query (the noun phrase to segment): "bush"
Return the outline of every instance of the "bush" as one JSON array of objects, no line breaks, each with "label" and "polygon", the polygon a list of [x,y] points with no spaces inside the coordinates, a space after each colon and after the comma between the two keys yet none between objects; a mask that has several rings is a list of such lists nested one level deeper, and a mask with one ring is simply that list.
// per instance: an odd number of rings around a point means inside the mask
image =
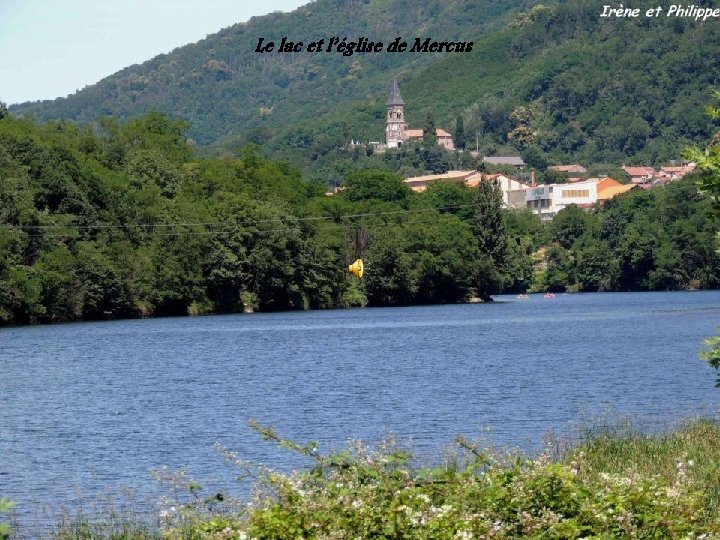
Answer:
[{"label": "bush", "polygon": [[[706,436],[710,426],[698,423],[671,436],[646,437],[649,446],[625,436],[602,436],[573,450],[564,459],[552,460],[546,454],[534,459],[509,455],[495,456],[458,438],[459,450],[438,467],[414,467],[411,454],[391,438],[375,449],[354,442],[344,451],[326,456],[318,455],[313,444],[302,446],[280,439],[271,429],[259,428],[262,435],[316,459],[314,468],[288,474],[267,471],[244,518],[196,523],[195,532],[215,538],[393,538],[416,539],[504,538],[621,538],[707,538],[720,533],[717,509],[711,508],[702,478],[692,474],[693,460],[677,461],[676,451],[693,443],[684,430],[702,430]],[[629,453],[606,472],[595,467],[609,464],[599,456],[615,445],[631,445],[636,451],[656,454],[662,446],[671,465],[663,470],[634,468]]]}]

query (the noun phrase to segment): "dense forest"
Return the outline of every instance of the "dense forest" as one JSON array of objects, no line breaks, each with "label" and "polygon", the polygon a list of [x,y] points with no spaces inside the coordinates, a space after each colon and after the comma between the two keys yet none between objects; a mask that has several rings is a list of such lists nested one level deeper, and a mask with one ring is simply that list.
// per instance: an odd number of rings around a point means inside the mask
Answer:
[{"label": "dense forest", "polygon": [[[714,131],[704,112],[712,88],[720,85],[720,25],[680,18],[602,19],[597,4],[581,0],[562,2],[439,2],[319,0],[289,14],[273,14],[232,26],[202,41],[118,73],[65,99],[10,107],[15,114],[32,115],[39,120],[63,118],[89,123],[109,114],[123,121],[154,109],[190,122],[189,136],[207,155],[233,154],[247,143],[261,144],[263,157],[290,162],[308,178],[330,186],[358,166],[388,168],[403,174],[428,170],[444,170],[462,165],[467,155],[416,156],[407,152],[385,156],[368,156],[368,148],[346,149],[349,140],[383,141],[386,91],[389,78],[398,76],[410,127],[423,128],[430,113],[436,125],[453,133],[458,143],[486,154],[521,154],[533,167],[562,162],[593,164],[666,164],[688,145],[706,145]],[[295,53],[262,55],[253,52],[259,36],[301,36],[306,40],[318,38],[318,28],[329,34],[385,40],[422,34],[439,39],[475,40],[472,53],[380,53],[352,55]],[[647,1],[633,7],[655,7]]]},{"label": "dense forest", "polygon": [[[344,180],[345,191],[330,198],[286,162],[267,161],[250,146],[236,157],[199,157],[186,140],[187,125],[156,112],[125,123],[105,121],[99,134],[66,121],[38,125],[4,112],[0,121],[0,323],[15,324],[107,318],[235,312],[250,308],[264,310],[407,304],[463,301],[474,295],[487,299],[492,293],[552,290],[594,291],[687,289],[716,287],[720,278],[709,199],[700,196],[692,178],[649,191],[632,192],[590,212],[568,207],[549,224],[540,223],[532,213],[502,210],[499,188],[484,182],[477,190],[454,184],[437,185],[418,195],[409,190],[398,175],[379,169],[350,173]],[[367,273],[361,282],[347,273],[347,263],[363,256]]]}]

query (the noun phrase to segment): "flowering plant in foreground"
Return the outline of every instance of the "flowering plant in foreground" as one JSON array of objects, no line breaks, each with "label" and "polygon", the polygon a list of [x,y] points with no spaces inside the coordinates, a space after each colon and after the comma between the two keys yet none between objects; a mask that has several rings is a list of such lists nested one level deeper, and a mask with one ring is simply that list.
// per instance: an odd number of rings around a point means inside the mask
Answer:
[{"label": "flowering plant in foreground", "polygon": [[254,425],[262,436],[315,458],[314,468],[287,474],[264,470],[252,500],[243,512],[188,521],[184,527],[165,530],[167,538],[348,539],[383,538],[423,539],[516,538],[720,538],[720,521],[716,513],[708,509],[704,492],[689,473],[695,464],[692,460],[678,461],[672,476],[643,474],[630,468],[622,474],[598,472],[583,451],[578,451],[564,462],[555,462],[543,455],[535,459],[512,455],[496,457],[459,437],[457,451],[437,467],[413,467],[412,456],[392,438],[373,450],[358,442],[351,443],[344,452],[320,456],[313,445],[301,446],[279,438],[272,429]]}]

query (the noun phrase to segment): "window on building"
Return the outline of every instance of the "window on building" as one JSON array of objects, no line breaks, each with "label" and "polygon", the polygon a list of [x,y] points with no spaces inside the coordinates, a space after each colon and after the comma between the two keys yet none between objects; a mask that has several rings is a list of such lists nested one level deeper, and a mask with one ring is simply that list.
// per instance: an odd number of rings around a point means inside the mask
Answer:
[{"label": "window on building", "polygon": [[580,189],[569,189],[563,191],[563,198],[585,198],[589,197],[589,190],[585,189],[586,190]]}]

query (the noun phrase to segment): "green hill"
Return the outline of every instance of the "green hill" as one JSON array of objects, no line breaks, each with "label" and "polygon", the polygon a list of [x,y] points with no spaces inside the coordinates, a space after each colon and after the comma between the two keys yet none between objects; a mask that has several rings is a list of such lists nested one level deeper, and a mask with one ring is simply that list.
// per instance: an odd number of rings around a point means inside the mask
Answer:
[{"label": "green hill", "polygon": [[[384,138],[384,112],[388,79],[397,75],[406,104],[406,116],[411,127],[420,127],[431,112],[437,125],[453,132],[460,116],[468,143],[486,153],[521,153],[533,167],[567,161],[587,164],[664,164],[679,157],[686,146],[707,144],[714,129],[703,113],[713,88],[720,86],[720,25],[715,21],[699,22],[678,18],[603,19],[596,4],[580,0],[529,7],[530,2],[369,0],[364,2],[319,0],[288,14],[270,14],[226,29],[202,41],[122,71],[65,99],[12,106],[13,113],[42,119],[65,118],[87,123],[107,114],[123,120],[154,109],[190,122],[190,140],[214,153],[231,152],[248,143],[260,144],[268,157],[289,160],[313,180],[334,184],[359,167],[384,167],[404,172],[473,164],[447,155],[431,164],[427,156],[419,160],[413,149],[370,157],[358,149],[349,152],[343,149],[349,140],[380,141]],[[348,57],[335,53],[254,53],[258,38],[312,40],[335,35],[355,40],[362,36],[388,43],[396,37],[475,41],[471,53],[358,53]]]},{"label": "green hill", "polygon": [[113,116],[122,120],[153,110],[190,121],[190,137],[201,146],[245,135],[252,128],[275,130],[291,124],[303,124],[310,120],[364,101],[374,101],[386,86],[389,78],[397,73],[418,71],[429,64],[445,59],[445,53],[395,54],[377,53],[346,56],[336,53],[254,53],[259,37],[279,42],[282,37],[307,42],[334,36],[346,37],[351,41],[364,37],[389,44],[395,37],[412,38],[419,36],[445,40],[475,39],[507,22],[504,15],[524,4],[525,0],[513,0],[505,2],[452,0],[415,2],[408,0],[318,0],[287,14],[274,13],[231,26],[197,43],[185,46],[139,65],[131,66],[66,98],[18,105],[11,109],[17,114],[31,114],[40,121],[63,118],[92,123],[99,116]]},{"label": "green hill", "polygon": [[[430,111],[438,125],[452,131],[458,116],[462,118],[468,145],[484,154],[504,153],[521,154],[529,164],[541,169],[549,163],[615,164],[666,164],[681,157],[683,149],[693,145],[706,145],[715,129],[704,113],[713,88],[720,86],[720,24],[697,23],[683,19],[602,20],[593,6],[578,1],[558,6],[538,7],[503,29],[477,40],[471,54],[451,55],[418,72],[399,78],[409,124],[419,128]],[[383,136],[385,95],[381,92],[373,104],[363,104],[304,126],[292,126],[270,145],[274,150],[313,172],[320,170],[324,180],[336,170],[378,163],[405,172],[402,167],[412,168],[413,157],[411,149],[368,159],[338,149],[343,139],[341,131],[348,132],[357,139],[376,140]],[[445,166],[456,166],[455,158],[446,158]]]}]

